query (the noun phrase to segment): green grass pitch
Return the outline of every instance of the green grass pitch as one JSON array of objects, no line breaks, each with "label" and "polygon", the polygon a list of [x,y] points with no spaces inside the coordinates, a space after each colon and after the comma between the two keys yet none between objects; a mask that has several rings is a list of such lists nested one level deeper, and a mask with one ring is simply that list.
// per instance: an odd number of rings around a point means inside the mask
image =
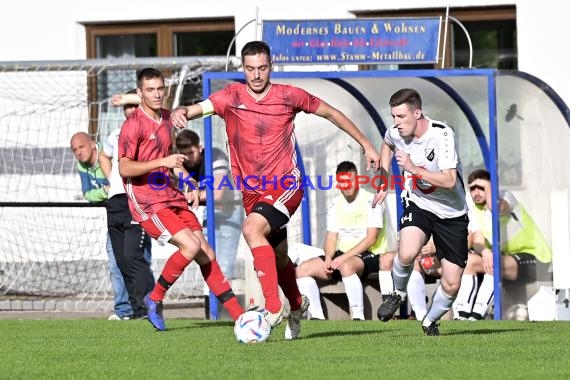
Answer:
[{"label": "green grass pitch", "polygon": [[284,323],[274,330],[269,341],[259,344],[238,344],[233,335],[233,323],[226,321],[168,320],[166,332],[156,332],[147,321],[126,321],[116,322],[90,319],[84,320],[0,320],[0,335],[2,343],[0,379],[296,379],[522,379],[570,379],[570,323],[566,322],[466,321],[442,321],[440,337],[424,337],[418,321],[391,321],[387,323],[376,321],[303,321],[301,337],[293,342],[283,339]]}]

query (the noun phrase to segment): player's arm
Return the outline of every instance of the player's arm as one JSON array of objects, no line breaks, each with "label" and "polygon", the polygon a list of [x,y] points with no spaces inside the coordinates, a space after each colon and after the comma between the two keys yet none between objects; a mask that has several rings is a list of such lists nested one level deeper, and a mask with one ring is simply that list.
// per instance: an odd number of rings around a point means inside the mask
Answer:
[{"label": "player's arm", "polygon": [[174,126],[180,128],[184,128],[188,120],[192,120],[197,118],[209,116],[214,114],[214,107],[212,103],[209,99],[203,101],[189,106],[181,106],[174,109],[171,114],[171,120]]},{"label": "player's arm", "polygon": [[394,148],[384,141],[382,142],[381,151],[381,161],[380,165],[381,175],[386,177],[388,179],[389,174],[390,176],[392,157],[393,159],[393,150]]},{"label": "player's arm", "polygon": [[104,174],[107,179],[110,179],[111,175],[112,164],[111,157],[109,156],[102,150],[99,154],[98,158],[99,164]]},{"label": "player's arm", "polygon": [[119,172],[122,177],[133,177],[140,176],[162,167],[166,167],[170,169],[177,168],[181,168],[186,156],[179,154],[173,154],[166,157],[148,161],[136,161],[126,157],[122,157],[119,161]]},{"label": "player's arm", "polygon": [[104,187],[94,187],[88,173],[84,172],[79,172],[81,182],[82,190],[83,195],[86,200],[93,203],[105,201],[107,198],[107,189]]},{"label": "player's arm", "polygon": [[324,267],[326,272],[332,272],[332,268],[329,266],[336,251],[338,235],[338,233],[336,232],[327,231],[325,239],[324,248],[325,256]]},{"label": "player's arm", "polygon": [[482,231],[478,230],[476,231],[472,231],[472,241],[473,251],[478,254],[482,256],[483,267],[486,274],[493,274],[493,253],[491,249],[487,247],[487,243]]},{"label": "player's arm", "polygon": [[107,189],[106,187],[102,187],[100,188],[92,189],[84,193],[84,197],[87,201],[96,203],[97,202],[102,202],[106,200],[107,198]]},{"label": "player's arm", "polygon": [[453,188],[455,186],[457,179],[457,172],[456,168],[452,168],[444,169],[438,172],[431,172],[421,167],[414,165],[407,154],[401,151],[396,152],[396,157],[398,164],[404,168],[408,172],[417,179],[421,179],[434,186],[449,189]]},{"label": "player's arm", "polygon": [[371,204],[372,208],[375,208],[377,204],[382,204],[386,197],[390,186],[390,167],[393,155],[393,147],[391,146],[384,140],[382,143],[380,157],[381,157],[380,168],[380,173],[383,178],[385,182],[382,184],[378,184],[379,186],[377,192],[374,196]]},{"label": "player's arm", "polygon": [[451,189],[456,185],[457,179],[457,166],[459,161],[455,147],[455,139],[453,131],[448,128],[449,130],[444,131],[439,137],[435,150],[437,153],[436,159],[438,171],[432,172],[422,167],[416,166],[407,153],[403,151],[397,151],[395,155],[398,165],[417,179],[420,179],[434,186],[446,189]]},{"label": "player's arm", "polygon": [[111,104],[114,106],[123,106],[129,104],[133,104],[140,105],[141,103],[141,98],[136,94],[116,94],[112,96],[111,100]]},{"label": "player's arm", "polygon": [[372,165],[376,171],[380,166],[380,156],[374,147],[372,143],[358,128],[349,118],[340,111],[326,103],[325,101],[321,100],[317,109],[314,113],[319,116],[325,118],[352,137],[361,145],[364,150],[367,161],[367,170],[369,170]]},{"label": "player's arm", "polygon": [[[513,210],[518,203],[517,199],[515,197],[512,193],[508,191],[503,190],[499,192],[499,212],[501,216],[512,214]],[[487,204],[492,204],[491,202]],[[489,193],[490,195],[490,190]]]},{"label": "player's arm", "polygon": [[197,209],[200,204],[200,191],[198,188],[198,184],[190,175],[183,165],[182,167],[176,167],[171,169],[172,177],[171,184],[176,182],[175,188],[180,189],[183,187],[183,192],[188,203],[192,209]]}]

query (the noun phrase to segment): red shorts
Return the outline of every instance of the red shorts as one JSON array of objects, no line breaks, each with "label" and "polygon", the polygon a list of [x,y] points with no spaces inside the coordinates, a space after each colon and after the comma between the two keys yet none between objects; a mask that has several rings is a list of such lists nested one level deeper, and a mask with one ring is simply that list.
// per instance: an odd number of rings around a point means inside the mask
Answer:
[{"label": "red shorts", "polygon": [[283,189],[281,188],[269,189],[262,193],[261,194],[253,192],[243,192],[243,203],[247,216],[251,213],[255,205],[259,202],[270,204],[276,209],[284,214],[289,218],[291,217],[299,206],[303,198],[304,190],[297,187],[292,189]]},{"label": "red shorts", "polygon": [[184,229],[188,228],[193,231],[203,230],[194,213],[187,209],[176,207],[171,207],[169,208],[164,208],[152,215],[150,219],[140,222],[141,227],[153,238],[161,245],[166,244],[175,234]]}]

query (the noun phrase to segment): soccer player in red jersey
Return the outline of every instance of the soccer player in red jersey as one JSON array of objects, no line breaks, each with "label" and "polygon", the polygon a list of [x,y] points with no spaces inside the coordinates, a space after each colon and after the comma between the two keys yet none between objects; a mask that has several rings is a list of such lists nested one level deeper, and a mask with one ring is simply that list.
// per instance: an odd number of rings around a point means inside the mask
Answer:
[{"label": "soccer player in red jersey", "polygon": [[170,154],[172,125],[170,118],[170,112],[162,108],[165,86],[161,72],[152,68],[145,68],[137,74],[137,93],[141,99],[141,104],[122,127],[119,139],[119,168],[129,200],[129,206],[134,220],[138,222],[147,233],[161,244],[169,242],[179,248],[167,261],[154,289],[144,298],[149,320],[157,330],[166,330],[162,310],[162,302],[166,292],[194,259],[198,263],[207,284],[227,310],[234,320],[242,314],[243,310],[215,259],[214,251],[206,241],[196,216],[189,210],[187,198],[176,186],[169,185],[169,175],[171,170],[180,170],[186,157],[181,154]]},{"label": "soccer player in red jersey", "polygon": [[367,162],[379,168],[379,155],[373,145],[355,125],[341,112],[320,99],[299,88],[270,82],[270,74],[272,66],[270,50],[267,44],[261,41],[251,41],[243,47],[241,54],[246,84],[234,83],[213,94],[205,101],[186,107],[179,107],[172,112],[171,120],[176,127],[184,127],[189,119],[216,114],[224,119],[228,138],[233,175],[236,180],[236,185],[242,189],[244,206],[247,216],[242,227],[242,232],[252,252],[255,267],[265,299],[266,319],[275,327],[282,319],[283,306],[279,298],[278,285],[280,285],[291,306],[291,310],[285,332],[285,339],[295,339],[299,335],[301,314],[308,308],[308,299],[300,294],[296,283],[295,269],[287,254],[287,239],[285,226],[301,202],[304,190],[299,186],[300,172],[296,164],[294,125],[295,115],[302,111],[315,114],[328,120],[354,138],[364,149]]}]

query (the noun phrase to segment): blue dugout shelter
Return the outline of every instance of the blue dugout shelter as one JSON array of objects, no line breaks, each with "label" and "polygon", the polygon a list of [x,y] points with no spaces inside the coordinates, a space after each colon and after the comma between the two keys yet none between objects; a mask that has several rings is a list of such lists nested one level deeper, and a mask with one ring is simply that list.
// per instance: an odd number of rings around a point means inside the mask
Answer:
[{"label": "blue dugout shelter", "polygon": [[[541,228],[543,235],[550,241],[558,219],[568,221],[567,212],[560,215],[551,201],[552,192],[570,188],[570,172],[567,168],[570,142],[570,112],[568,107],[550,87],[532,75],[516,71],[498,71],[494,69],[464,69],[458,70],[352,71],[318,72],[273,72],[272,82],[290,84],[301,87],[341,110],[379,147],[386,129],[393,124],[387,99],[400,88],[415,88],[422,97],[424,114],[447,123],[455,129],[457,147],[466,176],[474,169],[485,168],[491,173],[493,203],[497,205],[499,188],[507,188],[515,193]],[[361,149],[352,139],[327,121],[313,115],[299,114],[296,121],[297,150],[300,158],[299,163],[304,175],[310,178],[328,178],[341,160],[352,160],[363,171],[366,165]],[[333,186],[331,190],[306,191],[302,206],[291,221],[289,228],[289,241],[296,241],[311,245],[321,245],[318,239],[324,237],[327,203],[336,193]],[[217,117],[204,119],[204,144],[208,175],[212,174],[212,146],[221,145],[223,122]],[[243,74],[239,72],[205,72],[203,76],[203,98],[232,81],[243,81]],[[500,232],[498,215],[493,213],[494,273],[500,275]],[[495,277],[494,319],[504,318],[501,276]],[[392,236],[396,233],[396,221],[400,216],[399,193],[387,199],[391,220]],[[213,193],[208,193],[207,214],[209,221],[215,221]],[[218,319],[217,304],[210,296],[210,317]],[[215,249],[215,230],[208,228],[208,238]],[[392,172],[399,173],[397,166],[393,161]]]}]

